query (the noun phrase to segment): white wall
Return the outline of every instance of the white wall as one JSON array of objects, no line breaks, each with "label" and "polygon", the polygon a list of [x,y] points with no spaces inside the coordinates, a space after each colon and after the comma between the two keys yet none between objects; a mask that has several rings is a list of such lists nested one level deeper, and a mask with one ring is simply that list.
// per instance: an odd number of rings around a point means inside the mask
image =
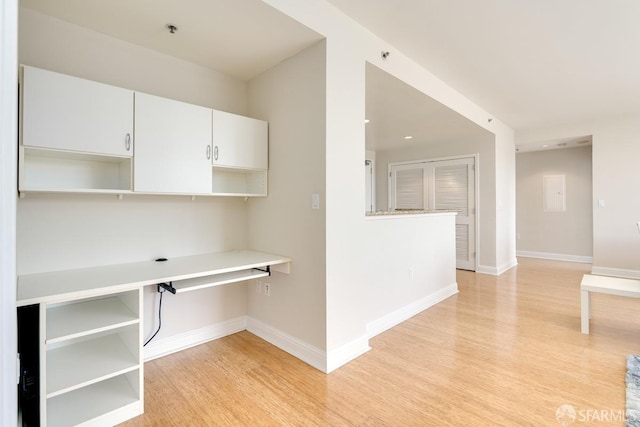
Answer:
[{"label": "white wall", "polygon": [[[290,276],[276,273],[269,280],[272,286],[270,297],[255,292],[250,285],[248,295],[248,313],[252,318],[297,338],[321,351],[326,350],[326,316],[325,283],[326,250],[325,201],[325,42],[320,42],[264,73],[249,83],[250,112],[252,116],[269,121],[269,197],[249,201],[249,246],[253,249],[290,256],[293,260]],[[320,194],[320,210],[311,210],[311,196],[314,192]]]},{"label": "white wall", "polygon": [[515,236],[516,215],[515,154],[515,138],[514,131],[499,121],[496,125],[495,138],[495,176],[496,194],[495,217],[496,250],[495,259],[495,271],[492,264],[478,271],[492,274],[501,274],[517,264],[515,253],[516,249]]},{"label": "white wall", "polygon": [[[197,198],[194,202],[188,197],[125,196],[121,201],[114,196],[62,195],[30,195],[17,203],[18,274],[148,260],[161,256],[172,257],[247,247],[246,204],[243,200],[219,198]],[[210,70],[29,10],[20,9],[19,58],[22,63],[219,109],[246,114],[247,83]],[[176,295],[167,294],[163,303],[163,328],[153,342],[246,315],[246,286],[241,283]],[[145,335],[149,336],[156,326],[158,295],[151,286],[145,289]]]},{"label": "white wall", "polygon": [[18,369],[16,358],[17,350],[17,326],[15,306],[16,296],[16,265],[15,245],[16,237],[15,222],[16,218],[17,152],[16,144],[17,132],[17,0],[0,0],[0,179],[0,330],[0,411],[3,425],[12,426],[17,425],[17,410],[16,373]]},{"label": "white wall", "polygon": [[[496,161],[501,161],[499,178],[507,182],[496,183],[496,199],[502,203],[501,212],[495,206],[496,218],[503,229],[496,233],[496,249],[490,257],[496,260],[495,271],[505,259],[515,259],[515,154],[512,130],[495,118],[489,123],[489,114],[441,81],[390,45],[356,23],[324,1],[265,0],[270,4],[317,32],[327,37],[326,148],[326,236],[327,352],[330,366],[334,359],[344,358],[366,350],[367,324],[378,320],[371,307],[380,307],[379,313],[390,313],[402,308],[379,299],[391,285],[379,277],[371,277],[367,272],[374,266],[384,266],[397,272],[399,277],[406,267],[397,265],[386,266],[387,258],[368,250],[367,243],[375,231],[373,224],[364,218],[362,207],[364,203],[364,178],[361,167],[365,152],[364,131],[365,62],[370,62],[473,121],[496,135]],[[393,239],[394,233],[389,233],[389,245],[399,248],[402,242]],[[392,52],[389,60],[383,61],[379,55],[382,49]],[[440,282],[439,287],[444,289],[448,285]]]},{"label": "white wall", "polygon": [[[569,137],[592,135],[593,189],[592,198],[593,220],[593,261],[592,272],[597,273],[640,278],[640,259],[636,255],[640,250],[640,235],[635,224],[640,220],[640,200],[637,196],[637,182],[640,182],[640,170],[637,166],[637,160],[640,156],[640,115],[636,115],[604,117],[589,122],[567,123],[560,126],[519,132],[517,136],[517,144],[535,141],[544,141]],[[598,199],[604,200],[605,208],[597,208]]]},{"label": "white wall", "polygon": [[[613,118],[596,123],[593,135],[593,224],[594,228],[593,271],[602,273],[635,277],[640,278],[640,235],[635,223],[640,221],[640,200],[638,186],[640,182],[640,169],[637,164],[640,157],[640,115]],[[605,208],[597,208],[597,200],[604,200]]]},{"label": "white wall", "polygon": [[[576,148],[518,153],[516,157],[517,219],[517,250],[520,255],[590,262],[593,254],[592,184],[592,163],[591,146]],[[543,175],[565,174],[566,183],[566,212],[543,212]]]},{"label": "white wall", "polygon": [[455,216],[451,214],[435,214],[431,215],[413,215],[403,218],[395,216],[383,218],[373,217],[367,219],[366,257],[373,259],[385,259],[383,264],[371,264],[365,273],[365,281],[374,285],[370,287],[367,328],[368,334],[372,336],[385,330],[394,323],[395,316],[405,320],[401,314],[405,310],[410,317],[419,311],[412,312],[410,307],[415,306],[421,310],[457,292],[456,276],[455,235]]}]

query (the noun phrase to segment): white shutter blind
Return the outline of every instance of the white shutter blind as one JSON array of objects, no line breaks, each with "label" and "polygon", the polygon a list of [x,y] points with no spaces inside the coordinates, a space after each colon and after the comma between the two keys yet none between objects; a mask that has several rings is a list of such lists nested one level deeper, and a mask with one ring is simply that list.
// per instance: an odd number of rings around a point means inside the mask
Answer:
[{"label": "white shutter blind", "polygon": [[439,209],[454,210],[465,216],[468,215],[469,206],[468,187],[468,168],[466,164],[459,165],[439,166],[434,167],[435,173],[434,181],[435,191],[435,209]]},{"label": "white shutter blind", "polygon": [[396,209],[424,209],[424,186],[423,167],[419,168],[409,169],[400,169],[396,170]]},{"label": "white shutter blind", "polygon": [[467,261],[470,257],[469,244],[469,224],[456,224],[456,260],[463,260]]}]

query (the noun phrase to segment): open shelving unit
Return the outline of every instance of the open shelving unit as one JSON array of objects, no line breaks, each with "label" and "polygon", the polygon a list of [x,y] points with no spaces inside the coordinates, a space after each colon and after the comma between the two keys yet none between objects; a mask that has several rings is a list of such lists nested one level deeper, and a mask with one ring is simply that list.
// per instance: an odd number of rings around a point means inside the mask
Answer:
[{"label": "open shelving unit", "polygon": [[41,354],[41,378],[40,383],[42,426],[73,425],[89,422],[100,422],[113,423],[143,413],[143,373],[141,331],[142,296],[140,288],[111,295],[40,305],[41,326],[45,331]]}]

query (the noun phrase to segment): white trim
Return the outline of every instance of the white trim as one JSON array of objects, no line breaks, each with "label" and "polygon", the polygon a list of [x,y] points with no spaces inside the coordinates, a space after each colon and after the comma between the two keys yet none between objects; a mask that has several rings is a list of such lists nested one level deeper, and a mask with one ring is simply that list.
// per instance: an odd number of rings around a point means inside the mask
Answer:
[{"label": "white trim", "polygon": [[496,267],[490,266],[486,266],[478,265],[477,273],[493,275],[498,276],[518,265],[517,259],[516,258],[506,263]]},{"label": "white trim", "polygon": [[519,250],[515,252],[517,257],[521,257],[543,259],[563,261],[582,263],[593,263],[593,257],[589,256],[585,256],[565,254],[543,252],[531,251],[521,251]]},{"label": "white trim", "polygon": [[372,170],[371,195],[372,211],[377,211],[376,192],[376,151],[366,150],[365,153],[365,161],[367,160],[371,161]]},{"label": "white trim", "polygon": [[592,266],[592,270],[591,273],[595,275],[599,275],[608,276],[628,278],[635,279],[640,279],[640,270],[635,270],[623,269],[604,267]]},{"label": "white trim", "polygon": [[368,335],[364,335],[338,348],[330,351],[327,356],[326,369],[327,374],[333,371],[355,359],[370,350]]},{"label": "white trim", "polygon": [[327,356],[326,352],[291,335],[251,317],[247,315],[246,329],[248,331],[310,365],[323,372],[327,372]]},{"label": "white trim", "polygon": [[0,323],[2,327],[0,334],[0,409],[3,425],[16,426],[18,421],[17,382],[19,368],[17,360],[16,280],[16,234],[17,158],[17,99],[18,66],[17,51],[18,19],[18,0],[0,0],[0,173],[0,266]]},{"label": "white trim", "polygon": [[242,331],[246,329],[247,321],[246,315],[201,328],[192,330],[165,338],[151,341],[148,346],[144,348],[144,358],[145,362],[192,347],[217,339]]},{"label": "white trim", "polygon": [[387,314],[382,317],[367,324],[367,337],[371,338],[405,321],[419,313],[448,298],[458,293],[458,286],[455,282],[418,300]]},{"label": "white trim", "polygon": [[476,273],[493,275],[497,276],[498,275],[498,271],[497,267],[478,265],[477,270],[476,268]]}]

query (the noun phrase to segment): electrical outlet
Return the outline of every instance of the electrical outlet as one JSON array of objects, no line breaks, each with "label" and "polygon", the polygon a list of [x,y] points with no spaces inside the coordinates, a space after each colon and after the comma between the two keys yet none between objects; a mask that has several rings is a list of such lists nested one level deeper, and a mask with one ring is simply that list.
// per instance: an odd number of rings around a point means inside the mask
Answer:
[{"label": "electrical outlet", "polygon": [[264,291],[266,296],[270,296],[270,289],[271,287],[269,283],[264,283]]},{"label": "electrical outlet", "polygon": [[261,293],[262,284],[260,280],[256,281],[256,293]]}]

